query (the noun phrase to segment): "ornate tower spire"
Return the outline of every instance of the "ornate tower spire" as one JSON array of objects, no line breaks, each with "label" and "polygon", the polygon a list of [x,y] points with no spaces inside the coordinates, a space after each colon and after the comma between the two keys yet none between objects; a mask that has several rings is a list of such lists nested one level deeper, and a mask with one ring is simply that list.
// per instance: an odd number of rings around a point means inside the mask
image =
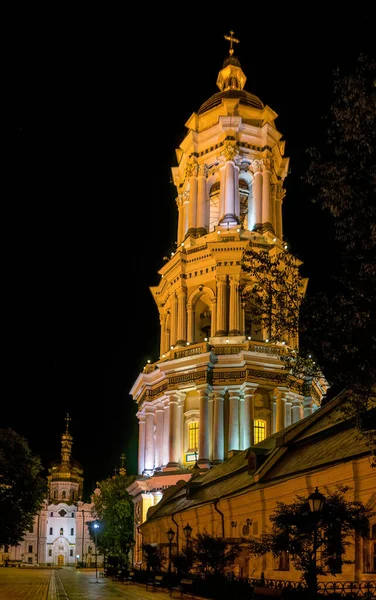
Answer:
[{"label": "ornate tower spire", "polygon": [[71,451],[73,442],[73,439],[69,432],[69,423],[71,419],[68,412],[65,418],[66,424],[66,428],[65,432],[62,436],[62,440],[61,445],[62,449],[61,451],[62,461],[62,465],[70,466]]}]

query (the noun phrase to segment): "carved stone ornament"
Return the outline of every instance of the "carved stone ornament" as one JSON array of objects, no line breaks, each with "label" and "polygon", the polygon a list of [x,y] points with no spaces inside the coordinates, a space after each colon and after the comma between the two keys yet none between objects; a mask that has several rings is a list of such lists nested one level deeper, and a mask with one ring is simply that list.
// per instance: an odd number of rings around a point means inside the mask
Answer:
[{"label": "carved stone ornament", "polygon": [[253,173],[254,174],[262,171],[262,161],[256,159],[255,161],[254,159],[250,166],[250,169]]},{"label": "carved stone ornament", "polygon": [[189,163],[187,163],[185,169],[185,176],[188,178],[192,176],[197,176],[198,168],[198,167],[197,163],[193,162]]},{"label": "carved stone ornament", "polygon": [[233,142],[226,142],[222,151],[221,152],[221,156],[223,156],[224,157],[226,161],[234,161],[235,157],[238,153]]},{"label": "carved stone ornament", "polygon": [[269,158],[264,158],[262,162],[264,167],[264,170],[272,171],[274,163],[274,158],[272,157],[267,157]]}]

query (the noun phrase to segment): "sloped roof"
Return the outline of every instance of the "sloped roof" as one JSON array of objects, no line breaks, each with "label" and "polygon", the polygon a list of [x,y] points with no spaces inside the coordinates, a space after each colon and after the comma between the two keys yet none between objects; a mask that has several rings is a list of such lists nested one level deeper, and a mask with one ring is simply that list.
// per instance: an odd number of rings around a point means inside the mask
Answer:
[{"label": "sloped roof", "polygon": [[[302,420],[269,437],[255,446],[237,453],[223,463],[215,466],[185,483],[181,482],[176,486],[154,507],[148,511],[148,522],[155,519],[207,503],[211,503],[220,498],[232,496],[254,486],[269,485],[271,481],[299,474],[299,473],[350,459],[356,456],[370,454],[364,440],[360,439],[355,423],[345,419],[340,407],[342,393],[321,408]],[[251,450],[260,455],[261,449],[266,458],[256,472],[248,472],[248,457]]]}]

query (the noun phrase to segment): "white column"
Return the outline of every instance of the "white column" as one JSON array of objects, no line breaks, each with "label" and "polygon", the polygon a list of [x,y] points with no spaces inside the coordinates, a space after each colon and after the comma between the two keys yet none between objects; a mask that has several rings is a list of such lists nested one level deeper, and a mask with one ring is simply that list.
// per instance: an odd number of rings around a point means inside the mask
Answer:
[{"label": "white column", "polygon": [[239,275],[229,275],[230,292],[229,313],[229,335],[240,335],[239,314],[240,305],[239,294]]},{"label": "white column", "polygon": [[213,461],[224,461],[224,415],[223,417],[224,409],[224,402],[223,391],[213,391],[214,398],[213,433]]},{"label": "white column", "polygon": [[163,464],[163,451],[164,429],[164,412],[163,405],[159,404],[156,409],[156,432],[155,455],[155,467],[161,467]]},{"label": "white column", "polygon": [[199,394],[200,398],[199,403],[200,408],[199,427],[199,460],[209,460],[209,421],[208,398],[208,391],[207,387],[199,390]]},{"label": "white column", "polygon": [[283,200],[285,193],[285,191],[280,184],[277,186],[276,201],[276,236],[280,239],[282,239],[283,233],[282,209]]},{"label": "white column", "polygon": [[142,474],[145,468],[145,414],[138,414],[139,424],[139,429],[138,452],[138,474]]},{"label": "white column", "polygon": [[271,209],[270,186],[270,178],[271,174],[270,167],[270,160],[266,158],[263,162],[263,177],[262,200],[262,224],[271,224],[272,220],[271,215]]},{"label": "white column", "polygon": [[285,406],[287,389],[283,388],[277,388],[276,392],[277,396],[276,402],[277,404],[276,428],[276,432],[282,430],[286,425],[286,408]]},{"label": "white column", "polygon": [[262,224],[262,182],[263,178],[262,173],[262,165],[261,161],[254,160],[252,165],[254,174],[254,191],[255,213],[256,220],[255,224],[257,228],[260,228]]},{"label": "white column", "polygon": [[219,223],[225,214],[225,205],[226,189],[225,184],[226,186],[226,171],[225,166],[227,165],[223,165],[223,166],[220,170],[220,186],[219,207],[219,219],[218,221]]},{"label": "white column", "polygon": [[226,308],[226,293],[227,275],[218,275],[216,279],[217,279],[217,326],[215,336],[221,336],[226,335],[227,329],[226,319],[227,313]]},{"label": "white column", "polygon": [[171,324],[170,341],[171,345],[175,346],[177,339],[177,330],[178,308],[178,300],[176,294],[173,294],[172,298],[171,299]]},{"label": "white column", "polygon": [[214,397],[213,393],[209,393],[208,396],[208,435],[209,451],[209,455],[208,457],[211,462],[213,458],[213,437],[214,415]]},{"label": "white column", "polygon": [[178,245],[180,245],[184,238],[184,210],[183,197],[180,193],[176,201],[176,202],[178,209],[178,232],[177,239]]},{"label": "white column", "polygon": [[245,402],[244,395],[241,393],[239,396],[239,447],[240,451],[245,449],[244,442],[245,416]]},{"label": "white column", "polygon": [[185,289],[181,288],[178,292],[178,298],[177,321],[177,344],[186,344],[186,293]]},{"label": "white column", "polygon": [[285,424],[286,428],[287,426],[291,425],[292,421],[292,416],[291,412],[292,406],[289,395],[286,396],[285,408],[285,412],[286,416]]},{"label": "white column", "polygon": [[235,180],[237,176],[237,170],[235,164],[231,161],[227,161],[224,168],[224,183],[225,187],[224,194],[224,213],[220,214],[221,222],[230,223],[237,223],[235,216],[236,212],[235,205],[236,207],[235,196],[236,189]]},{"label": "white column", "polygon": [[169,464],[176,465],[179,461],[179,426],[178,419],[179,415],[178,410],[178,399],[175,394],[173,395],[169,395]]},{"label": "white column", "polygon": [[183,234],[183,239],[186,237],[188,230],[189,206],[189,196],[188,192],[184,192],[183,197],[183,229],[184,233]]},{"label": "white column", "polygon": [[304,419],[307,415],[308,416],[313,413],[315,409],[314,408],[313,400],[312,396],[306,396],[308,397],[304,397],[303,406],[303,413]]},{"label": "white column", "polygon": [[145,447],[145,470],[154,470],[155,455],[154,432],[154,414],[151,408],[146,408],[146,424]]},{"label": "white column", "polygon": [[247,227],[249,231],[252,231],[256,223],[256,211],[255,188],[255,179],[253,176],[252,185],[252,186],[249,192],[248,201],[248,215],[247,222],[248,226]]},{"label": "white column", "polygon": [[229,451],[232,450],[239,450],[239,391],[237,390],[235,391],[229,391],[229,440],[228,447]]},{"label": "white column", "polygon": [[[194,234],[196,233],[197,221],[197,201],[198,183],[196,175],[197,174],[192,174],[192,175],[189,179],[190,184],[189,201],[188,231]],[[194,172],[195,173],[197,169],[196,165],[192,165]]]},{"label": "white column", "polygon": [[167,465],[169,461],[169,405],[165,403],[164,410],[164,428],[163,451],[163,465]]},{"label": "white column", "polygon": [[271,434],[274,434],[277,430],[277,399],[275,395],[273,395],[271,403]]},{"label": "white column", "polygon": [[244,415],[243,438],[243,448],[245,449],[253,445],[254,445],[254,395],[256,390],[258,386],[257,384],[248,384],[243,388],[244,402]]},{"label": "white column", "polygon": [[303,414],[302,399],[298,397],[294,397],[293,399],[292,397],[292,422],[295,423],[299,421],[303,418]]},{"label": "white column", "polygon": [[211,299],[211,327],[210,336],[212,337],[216,335],[217,314],[217,298],[215,297]]},{"label": "white column", "polygon": [[198,181],[197,224],[198,233],[201,235],[209,231],[209,227],[208,203],[207,191],[206,178],[206,165],[200,165],[199,170]]}]

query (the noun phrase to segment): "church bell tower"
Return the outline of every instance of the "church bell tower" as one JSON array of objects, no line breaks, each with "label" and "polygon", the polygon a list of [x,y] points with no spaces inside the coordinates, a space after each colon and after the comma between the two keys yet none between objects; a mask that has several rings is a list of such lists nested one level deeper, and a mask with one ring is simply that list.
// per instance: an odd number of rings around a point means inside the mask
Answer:
[{"label": "church bell tower", "polygon": [[282,207],[285,195],[284,184],[289,168],[289,160],[285,155],[285,143],[275,124],[278,115],[256,96],[245,90],[246,77],[233,49],[238,40],[230,33],[226,38],[231,45],[217,78],[218,92],[205,101],[186,123],[186,134],[176,152],[177,165],[172,168],[178,215],[175,250],[159,270],[160,283],[151,289],[160,318],[160,357],[155,363],[146,365],[129,392],[138,405],[139,438],[138,463],[139,477],[132,490],[139,522],[146,519],[145,504],[136,506],[143,499],[149,507],[159,501],[164,488],[180,479],[189,479],[193,465],[201,469],[211,468],[237,451],[245,449],[310,414],[319,407],[326,390],[322,380],[314,377],[308,387],[298,378],[288,373],[281,358],[286,348],[297,349],[297,336],[286,336],[278,342],[271,342],[262,328],[256,328],[247,314],[242,300],[245,291],[254,289],[255,281],[244,267],[244,257],[247,250],[275,252],[284,250]]}]

